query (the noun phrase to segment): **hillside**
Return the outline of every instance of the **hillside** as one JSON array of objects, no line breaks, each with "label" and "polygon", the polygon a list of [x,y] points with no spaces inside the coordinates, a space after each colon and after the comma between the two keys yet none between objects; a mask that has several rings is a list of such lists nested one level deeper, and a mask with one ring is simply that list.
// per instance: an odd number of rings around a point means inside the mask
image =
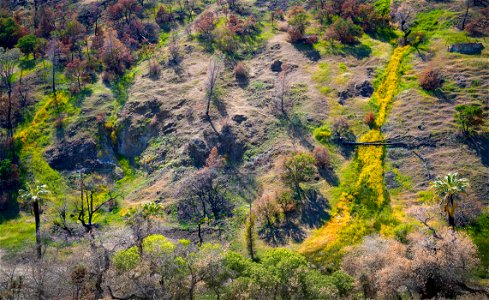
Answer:
[{"label": "hillside", "polygon": [[338,0],[316,1],[193,0],[43,1],[3,1],[0,8],[0,250],[0,299],[278,299],[334,299],[449,298],[484,299],[489,297],[489,121],[489,9],[485,1]]}]

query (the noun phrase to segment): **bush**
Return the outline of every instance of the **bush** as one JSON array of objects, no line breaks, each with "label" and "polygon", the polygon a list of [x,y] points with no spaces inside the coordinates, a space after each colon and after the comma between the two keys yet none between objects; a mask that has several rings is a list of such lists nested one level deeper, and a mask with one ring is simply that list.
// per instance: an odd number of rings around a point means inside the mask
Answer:
[{"label": "bush", "polygon": [[462,104],[464,105],[459,105],[455,107],[456,112],[455,115],[455,120],[459,125],[461,130],[465,133],[470,134],[474,132],[480,128],[480,126],[484,124],[485,116],[483,109],[479,105],[475,104]]},{"label": "bush", "polygon": [[298,29],[294,27],[290,26],[289,27],[287,31],[289,37],[288,40],[291,43],[297,43],[303,40],[303,33]]},{"label": "bush", "polygon": [[343,117],[339,117],[341,118],[336,119],[333,124],[331,129],[332,133],[332,138],[335,140],[340,140],[342,139],[348,141],[353,141],[355,140],[355,136],[347,119]]},{"label": "bush", "polygon": [[14,19],[10,17],[6,18],[0,17],[0,47],[7,48],[12,48],[16,44],[18,40],[22,35],[22,29],[18,23]]},{"label": "bush", "polygon": [[161,72],[161,68],[158,62],[154,59],[150,59],[149,64],[149,76],[154,79],[158,78],[159,77]]},{"label": "bush", "polygon": [[326,36],[328,39],[335,40],[339,41],[344,44],[349,44],[349,45],[357,43],[357,38],[361,37],[362,33],[362,30],[360,26],[354,24],[352,20],[350,19],[337,18],[334,22],[328,29],[326,32]]},{"label": "bush", "polygon": [[444,81],[440,72],[437,70],[430,67],[423,71],[419,79],[420,86],[425,90],[428,91],[434,91],[442,87]]},{"label": "bush", "polygon": [[126,272],[133,269],[137,267],[137,266],[141,260],[137,247],[134,246],[126,250],[121,250],[115,253],[113,257],[112,258],[113,263],[116,269],[121,272]]},{"label": "bush", "polygon": [[387,240],[378,236],[366,237],[362,245],[350,252],[343,262],[343,268],[357,280],[364,292],[366,298],[377,299],[402,299],[406,294],[406,286],[411,294],[416,294],[421,298],[434,298],[438,297],[457,298],[456,296],[464,293],[465,283],[470,282],[471,274],[478,265],[477,250],[470,238],[466,234],[446,228],[441,228],[436,238],[418,233],[412,233],[407,236],[407,245],[394,240]]},{"label": "bush", "polygon": [[304,37],[306,27],[308,23],[307,18],[307,14],[302,6],[293,6],[289,12],[289,20],[288,22],[289,26],[288,30],[289,38],[289,42],[293,43],[301,41]]},{"label": "bush", "polygon": [[211,12],[206,12],[205,14],[198,19],[197,20],[194,25],[200,37],[206,40],[211,40],[212,36],[212,32],[216,26],[217,22],[217,18],[215,14]]},{"label": "bush", "polygon": [[369,126],[372,129],[375,124],[376,117],[374,112],[370,112],[365,116],[364,120],[365,124]]},{"label": "bush", "polygon": [[161,5],[158,11],[155,18],[156,23],[163,29],[165,30],[169,30],[173,21],[173,14],[167,10],[165,6]]},{"label": "bush", "polygon": [[247,80],[249,75],[249,72],[247,68],[243,62],[238,62],[234,69],[235,78],[238,80]]},{"label": "bush", "polygon": [[312,45],[317,43],[318,41],[318,36],[315,34],[311,35],[308,35],[303,38],[304,43],[308,45]]},{"label": "bush", "polygon": [[313,151],[315,162],[317,168],[323,170],[331,167],[331,159],[327,149],[321,146],[316,146]]},{"label": "bush", "polygon": [[29,34],[29,35],[24,36],[18,40],[16,47],[20,49],[23,54],[28,55],[32,53],[35,55],[35,54],[40,48],[42,44],[42,40],[38,38],[34,35],[33,34]]}]

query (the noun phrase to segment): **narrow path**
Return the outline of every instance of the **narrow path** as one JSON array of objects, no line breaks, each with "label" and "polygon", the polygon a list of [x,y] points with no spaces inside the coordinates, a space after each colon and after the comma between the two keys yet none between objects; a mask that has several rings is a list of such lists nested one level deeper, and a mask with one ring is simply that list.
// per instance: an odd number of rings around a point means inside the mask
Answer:
[{"label": "narrow path", "polygon": [[[384,170],[384,157],[385,145],[371,145],[360,145],[357,149],[358,164],[362,167],[355,182],[351,189],[353,193],[344,193],[341,195],[336,208],[336,213],[332,217],[330,221],[317,231],[310,237],[304,241],[299,250],[303,254],[314,254],[327,249],[334,249],[338,252],[338,239],[341,237],[348,239],[353,237],[341,235],[342,230],[349,224],[352,219],[350,212],[351,206],[350,204],[359,193],[366,188],[372,191],[374,200],[379,206],[385,203]],[[378,108],[375,124],[367,133],[360,138],[360,143],[375,143],[384,142],[384,138],[382,134],[381,129],[385,122],[389,108],[397,92],[400,78],[400,69],[402,60],[408,52],[409,46],[395,48],[386,70],[385,76],[375,92],[371,100]]]}]

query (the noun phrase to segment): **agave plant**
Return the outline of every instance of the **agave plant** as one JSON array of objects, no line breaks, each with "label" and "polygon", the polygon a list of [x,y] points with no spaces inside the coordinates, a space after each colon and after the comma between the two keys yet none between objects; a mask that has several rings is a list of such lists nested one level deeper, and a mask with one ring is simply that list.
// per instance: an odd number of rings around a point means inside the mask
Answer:
[{"label": "agave plant", "polygon": [[469,181],[465,178],[460,178],[458,173],[450,173],[444,177],[433,182],[432,185],[438,195],[442,199],[441,204],[445,203],[444,210],[448,216],[448,221],[450,226],[455,227],[455,210],[457,206],[455,200],[458,195],[465,192],[469,185]]},{"label": "agave plant", "polygon": [[36,248],[37,256],[40,260],[42,254],[41,253],[41,248],[40,225],[40,216],[41,212],[40,208],[42,199],[45,195],[49,194],[49,190],[47,189],[47,185],[36,182],[34,185],[28,184],[26,185],[26,189],[21,189],[19,192],[19,198],[27,204],[32,205],[35,219],[36,237]]}]

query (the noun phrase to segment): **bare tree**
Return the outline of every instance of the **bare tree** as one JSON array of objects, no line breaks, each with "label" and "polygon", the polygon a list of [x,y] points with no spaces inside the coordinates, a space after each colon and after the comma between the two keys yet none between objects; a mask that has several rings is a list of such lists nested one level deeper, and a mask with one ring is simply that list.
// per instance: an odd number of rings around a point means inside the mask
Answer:
[{"label": "bare tree", "polygon": [[436,239],[440,239],[440,237],[437,232],[435,228],[433,227],[432,222],[439,218],[439,212],[437,215],[437,209],[433,206],[429,206],[423,205],[425,206],[420,206],[411,208],[409,211],[410,215],[411,215],[422,224],[431,232],[433,237]]},{"label": "bare tree", "polygon": [[209,116],[210,106],[215,94],[216,85],[222,70],[222,60],[214,55],[209,64],[208,75],[207,73],[206,90],[207,105],[205,114],[208,118]]},{"label": "bare tree", "polygon": [[183,220],[189,221],[197,226],[197,231],[199,238],[199,243],[203,244],[202,227],[205,223],[210,224],[223,218],[230,215],[232,209],[232,205],[226,195],[227,184],[226,180],[223,176],[219,176],[219,171],[223,163],[222,157],[217,153],[217,149],[213,148],[206,162],[206,166],[187,179],[181,186],[179,193],[182,198],[178,206],[179,218]]},{"label": "bare tree", "polygon": [[276,93],[280,108],[282,114],[286,116],[287,115],[286,102],[290,87],[288,77],[288,71],[286,67],[284,67],[282,71],[279,74],[277,79],[276,88]]},{"label": "bare tree", "polygon": [[461,29],[462,30],[464,30],[466,25],[466,24],[469,14],[470,7],[472,6],[474,1],[472,0],[464,0],[465,8],[466,8],[464,16],[462,20]]},{"label": "bare tree", "polygon": [[411,27],[416,16],[414,11],[410,4],[403,2],[397,9],[395,13],[395,17],[399,23],[399,28],[404,34],[403,39],[403,43],[406,44],[408,43],[408,38],[411,33]]},{"label": "bare tree", "polygon": [[60,51],[58,46],[59,40],[55,37],[54,37],[49,41],[48,48],[48,55],[52,65],[51,68],[51,87],[54,99],[54,100],[56,111],[58,115],[60,114],[60,110],[59,105],[57,100],[56,79],[56,72],[57,64],[59,60],[59,53]]},{"label": "bare tree", "polygon": [[118,195],[113,195],[111,191],[108,191],[108,198],[101,201],[96,198],[94,200],[94,196],[98,192],[100,192],[102,187],[95,182],[91,182],[87,185],[84,179],[84,175],[80,172],[79,176],[80,184],[80,200],[78,204],[77,202],[76,208],[78,212],[78,219],[81,223],[88,233],[91,233],[94,225],[93,220],[94,215],[106,204],[110,202],[113,202],[117,199]]},{"label": "bare tree", "polygon": [[7,133],[9,138],[13,138],[13,111],[14,107],[12,94],[13,88],[13,77],[16,66],[21,56],[21,52],[18,48],[14,48],[9,50],[0,47],[0,75],[3,85],[6,90],[7,94],[7,99],[5,117],[7,125]]}]

